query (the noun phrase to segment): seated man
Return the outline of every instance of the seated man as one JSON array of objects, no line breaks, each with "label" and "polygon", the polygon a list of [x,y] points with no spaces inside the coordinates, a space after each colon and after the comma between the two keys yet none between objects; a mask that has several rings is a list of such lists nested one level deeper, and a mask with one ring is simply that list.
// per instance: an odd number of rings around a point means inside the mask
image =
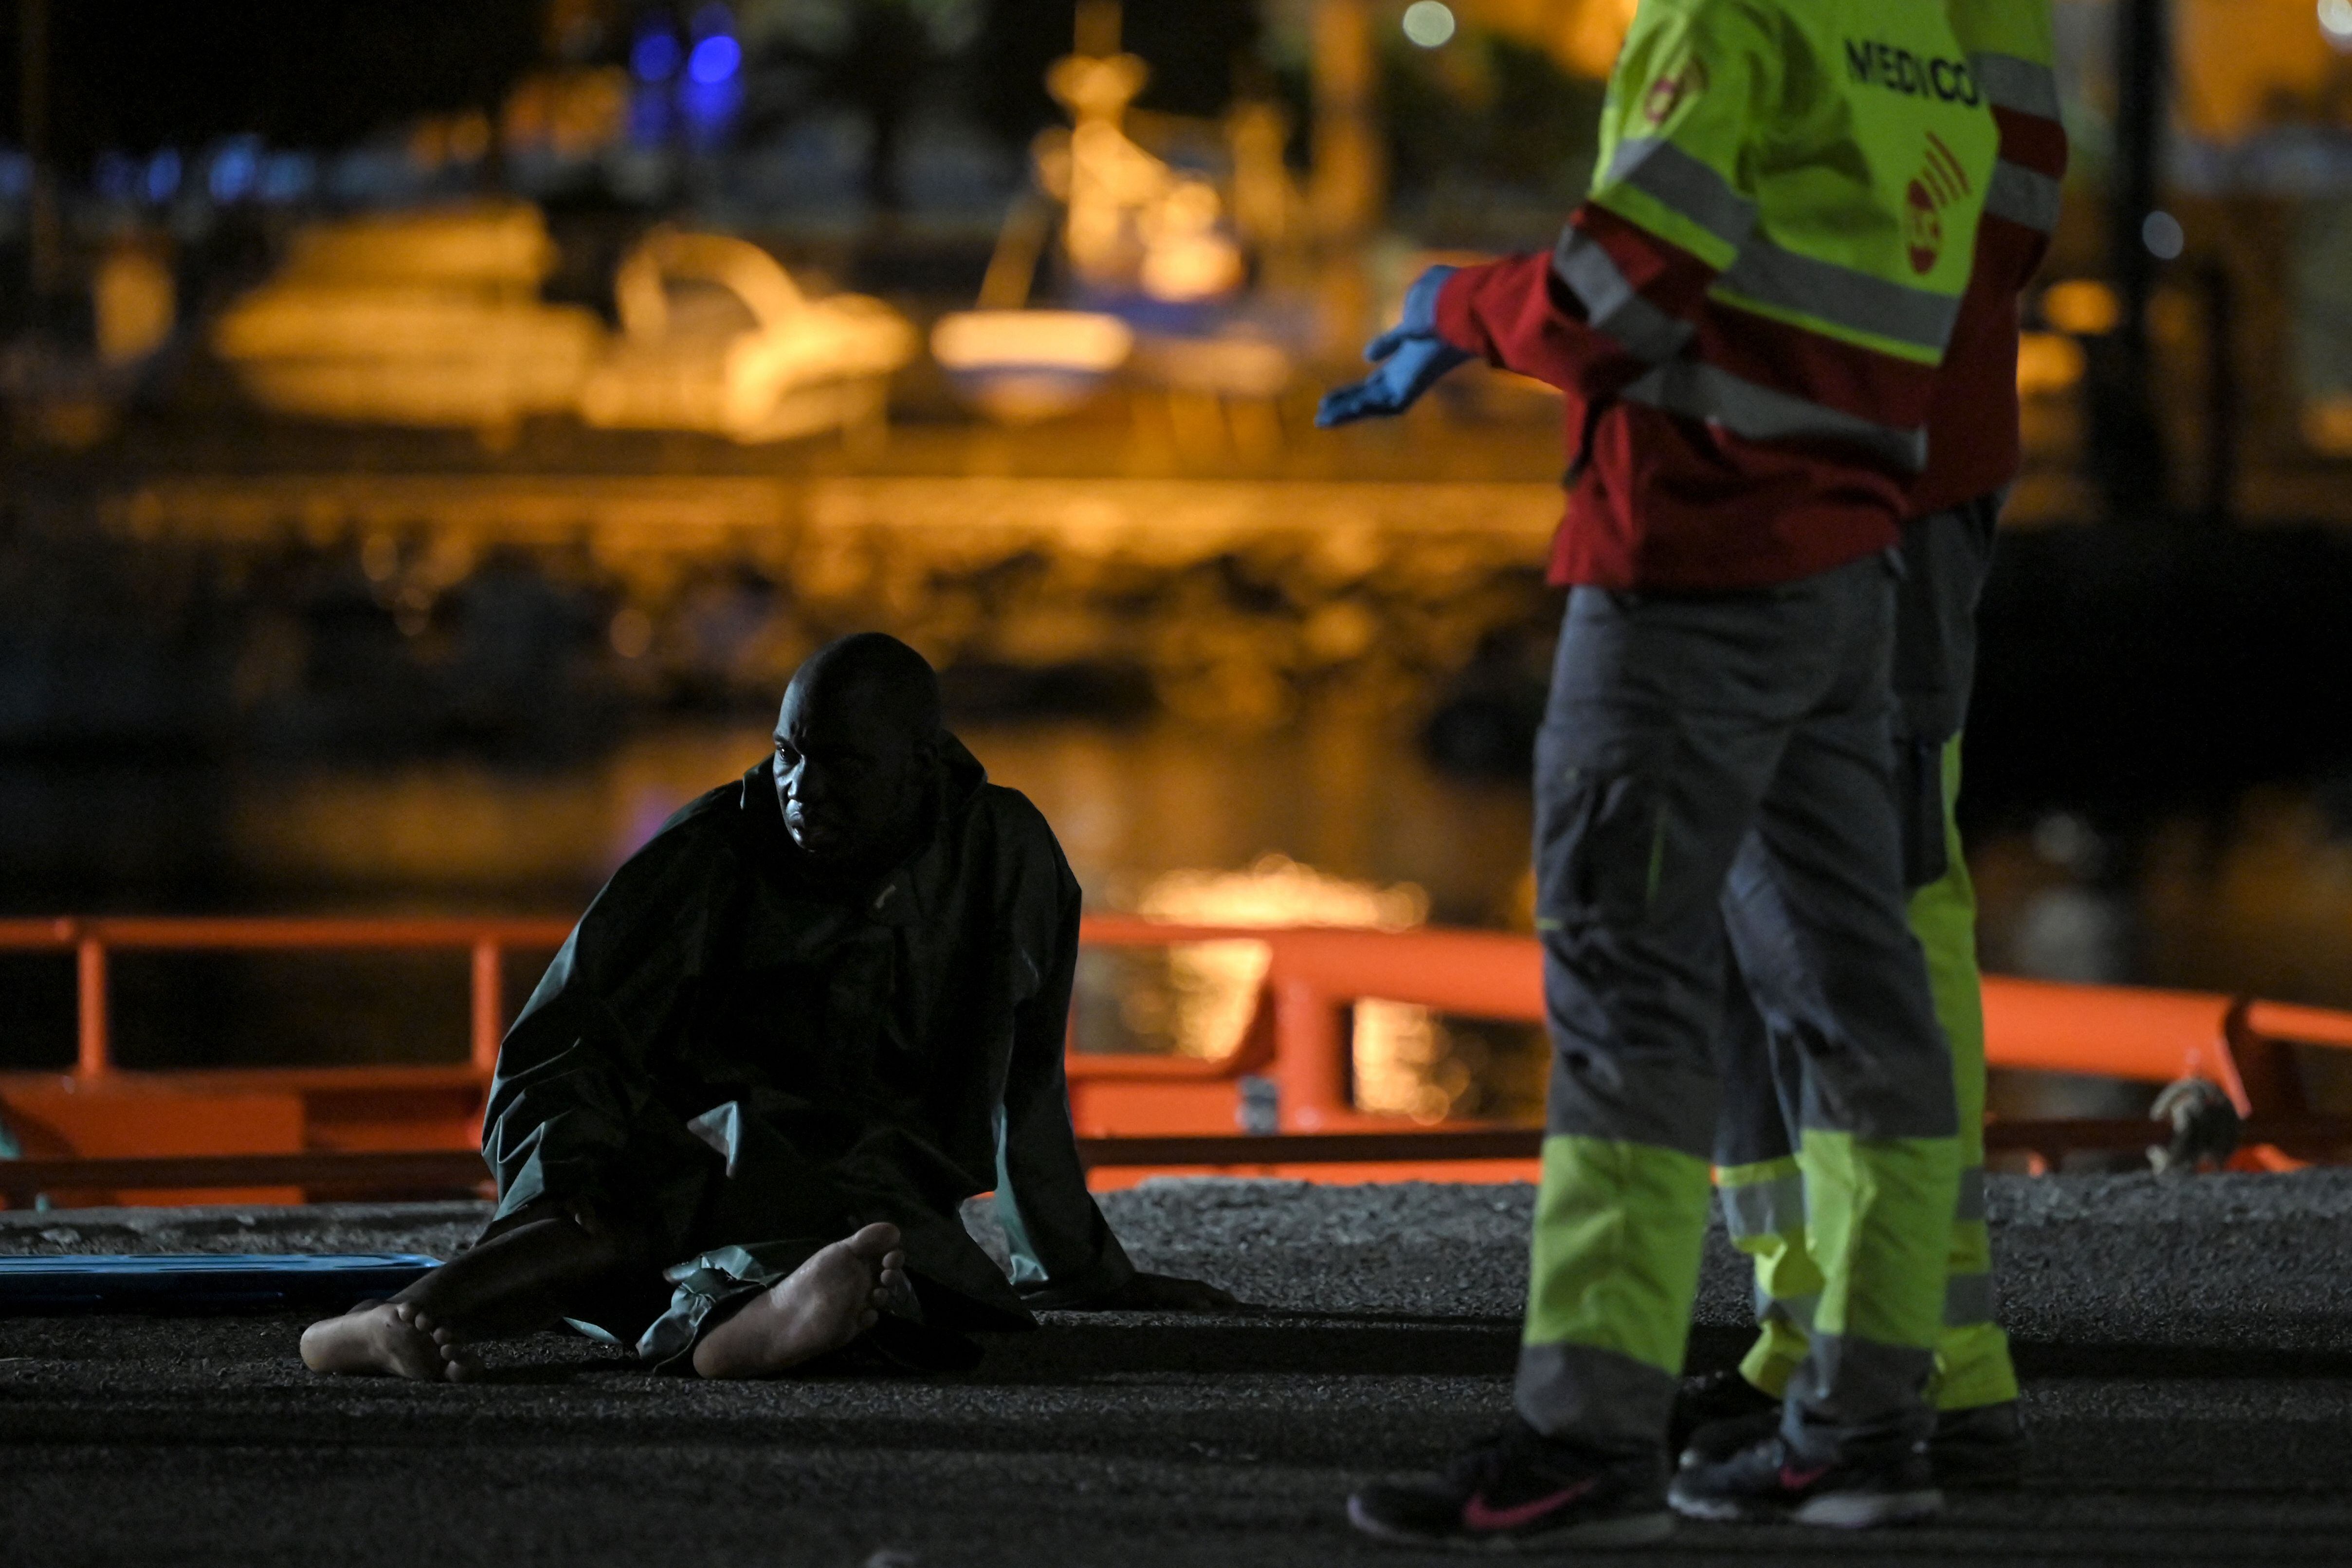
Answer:
[{"label": "seated man", "polygon": [[[956,1329],[1027,1327],[1030,1307],[1208,1310],[1234,1304],[1212,1286],[1135,1271],[1087,1190],[1070,1122],[1062,1056],[1077,949],[1079,891],[1046,821],[1022,795],[996,785],[941,723],[937,677],[917,652],[885,635],[861,634],[833,643],[800,668],[784,696],[771,759],[684,808],[614,876],[571,935],[502,1045],[483,1133],[499,1203],[479,1242],[393,1298],[315,1324],[302,1337],[303,1360],[314,1370],[462,1379],[477,1370],[471,1338],[570,1320],[661,1365],[723,1378],[774,1374],[862,1338],[885,1358],[924,1363]],[[967,1235],[959,1205],[992,1188],[1010,1246],[1011,1280]]]}]

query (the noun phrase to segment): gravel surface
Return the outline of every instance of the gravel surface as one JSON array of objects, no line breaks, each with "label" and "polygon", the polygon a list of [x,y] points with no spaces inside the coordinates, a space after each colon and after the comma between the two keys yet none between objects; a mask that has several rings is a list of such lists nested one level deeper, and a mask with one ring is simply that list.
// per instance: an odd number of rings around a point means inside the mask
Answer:
[{"label": "gravel surface", "polygon": [[[1339,1507],[1352,1480],[1433,1464],[1506,1411],[1531,1198],[1527,1187],[1157,1182],[1104,1201],[1140,1263],[1214,1279],[1262,1307],[1229,1319],[1054,1314],[1042,1333],[995,1337],[970,1375],[719,1384],[648,1375],[614,1352],[552,1332],[489,1346],[488,1381],[462,1387],[312,1377],[294,1355],[299,1316],[0,1318],[0,1564],[568,1563],[908,1568],[1411,1563],[1417,1555],[1355,1538]],[[2023,1490],[1961,1496],[1935,1527],[1865,1536],[1686,1526],[1669,1546],[1623,1558],[1651,1563],[2352,1561],[2352,1172],[2273,1176],[1995,1178],[1990,1204],[2037,1459]],[[0,1214],[0,1253],[454,1249],[479,1222],[479,1205]],[[1691,1368],[1727,1365],[1744,1346],[1745,1278],[1718,1231],[1710,1239]]]}]

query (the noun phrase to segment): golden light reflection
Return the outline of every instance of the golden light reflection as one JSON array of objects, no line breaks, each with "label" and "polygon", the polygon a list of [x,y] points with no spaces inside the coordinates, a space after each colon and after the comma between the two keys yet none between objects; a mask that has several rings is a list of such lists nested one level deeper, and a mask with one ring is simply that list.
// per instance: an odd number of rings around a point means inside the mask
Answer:
[{"label": "golden light reflection", "polygon": [[130,364],[158,349],[171,335],[176,318],[176,289],[172,273],[162,256],[147,246],[130,241],[110,247],[98,267],[92,287],[93,322],[100,359],[111,365]]},{"label": "golden light reflection", "polygon": [[1071,310],[987,310],[950,313],[938,321],[930,339],[933,356],[956,384],[982,412],[1007,425],[1026,425],[1067,412],[1091,396],[1105,378],[1127,361],[1134,346],[1134,334],[1125,322],[1108,314]]},{"label": "golden light reflection", "polygon": [[2121,321],[2121,303],[2111,286],[2095,279],[2072,279],[2051,285],[2041,296],[2041,313],[2047,322],[2060,331],[2079,335],[2101,335],[2114,331]]},{"label": "golden light reflection", "polygon": [[2352,456],[2352,395],[2311,400],[2303,408],[2301,429],[2305,441],[2315,452],[2331,457]]},{"label": "golden light reflection", "polygon": [[[1283,856],[1268,855],[1243,871],[1174,870],[1155,879],[1138,901],[1139,912],[1171,921],[1234,926],[1323,926],[1395,931],[1419,926],[1428,918],[1428,894],[1412,883],[1383,887],[1324,873]],[[1369,999],[1356,1005],[1354,1020],[1356,1103],[1362,1110],[1439,1120],[1468,1083],[1467,1070],[1452,1059],[1444,1030],[1425,1006]],[[1245,1027],[1271,959],[1263,943],[1237,941],[1188,944],[1169,952],[1170,995],[1164,1017],[1151,1018],[1171,1036],[1181,1055],[1210,1058],[1231,1050]]]},{"label": "golden light reflection", "polygon": [[1454,8],[1465,21],[1526,40],[1546,49],[1568,71],[1589,79],[1604,79],[1612,68],[1639,0],[1456,0]]},{"label": "golden light reflection", "polygon": [[1243,281],[1243,259],[1238,247],[1223,229],[1223,200],[1213,184],[1176,169],[1136,142],[1123,128],[1128,108],[1149,78],[1149,67],[1133,54],[1093,56],[1078,52],[1055,61],[1047,73],[1047,89],[1072,116],[1072,130],[1051,130],[1039,136],[1034,155],[1039,182],[1064,207],[1064,247],[1074,271],[1085,283],[1116,289],[1138,286],[1155,298],[1174,301],[1197,300],[1230,292]]},{"label": "golden light reflection", "polygon": [[2309,0],[2179,0],[2173,24],[2177,113],[2191,134],[2217,139],[2235,138],[2274,124],[2321,116],[2339,61],[2324,26],[2330,6]]},{"label": "golden light reflection", "polygon": [[2081,382],[2087,363],[2084,349],[2074,339],[2064,334],[2030,331],[2020,334],[2017,375],[2019,393],[2026,397],[2053,395],[2073,388]]}]

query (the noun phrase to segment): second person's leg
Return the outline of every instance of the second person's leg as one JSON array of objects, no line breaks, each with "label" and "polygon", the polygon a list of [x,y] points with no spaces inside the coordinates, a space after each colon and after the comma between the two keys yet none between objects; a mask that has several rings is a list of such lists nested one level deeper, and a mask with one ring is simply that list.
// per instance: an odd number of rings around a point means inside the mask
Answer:
[{"label": "second person's leg", "polygon": [[[1882,569],[1842,574],[1838,688],[1796,731],[1729,881],[1724,918],[1769,1029],[1798,1048],[1805,1060],[1798,1118],[1807,1239],[1821,1277],[1805,1358],[1791,1380],[1781,1433],[1786,1459],[1759,1451],[1750,1476],[1736,1467],[1678,1481],[1676,1504],[1715,1518],[1790,1514],[1827,1523],[1880,1523],[1933,1510],[1937,1501],[1916,1455],[1932,1418],[1924,1396],[1943,1319],[1946,1252],[1958,1181],[1951,1062],[1931,1007],[1923,959],[1905,920],[1901,847],[1887,742],[1886,648],[1892,616],[1891,580]],[[1834,1495],[1809,1489],[1824,1476]]]}]

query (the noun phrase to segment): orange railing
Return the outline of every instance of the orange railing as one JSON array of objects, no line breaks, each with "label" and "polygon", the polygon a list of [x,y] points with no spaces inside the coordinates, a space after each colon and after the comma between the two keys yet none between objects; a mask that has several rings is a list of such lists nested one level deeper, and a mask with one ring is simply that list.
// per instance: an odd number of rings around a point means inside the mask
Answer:
[{"label": "orange railing", "polygon": [[[38,1188],[175,1202],[241,1180],[244,1197],[298,1199],[309,1189],[408,1190],[440,1167],[427,1156],[471,1150],[507,1011],[500,970],[509,951],[551,952],[569,928],[549,920],[199,919],[0,920],[0,949],[71,953],[79,983],[78,1055],[72,1073],[0,1073],[0,1112],[23,1140],[26,1162],[0,1167],[0,1200]],[[1213,1059],[1071,1052],[1071,1101],[1082,1145],[1110,1185],[1143,1169],[1245,1168],[1341,1179],[1402,1175],[1472,1180],[1527,1173],[1534,1132],[1455,1123],[1427,1129],[1354,1109],[1350,1010],[1368,998],[1424,1005],[1442,1015],[1536,1023],[1543,1018],[1539,951],[1529,937],[1431,928],[1403,932],[1180,925],[1108,914],[1087,919],[1081,939],[1090,948],[1149,948],[1236,940],[1262,945],[1265,962],[1249,1022],[1232,1049]],[[462,952],[472,963],[471,1040],[467,1060],[436,1066],[126,1070],[114,1064],[107,989],[113,952],[300,950]],[[1990,1059],[1998,1067],[2103,1075],[2155,1084],[2192,1077],[2214,1084],[2244,1121],[2242,1163],[2278,1167],[2352,1150],[2352,1123],[2315,1115],[2303,1089],[2296,1045],[2352,1048],[2352,1013],[2210,994],[1989,978],[1984,985]],[[2073,1147],[2133,1148],[2162,1140],[2146,1121],[1995,1122],[1990,1142],[2043,1158]],[[447,1184],[468,1184],[472,1168],[449,1161]],[[84,1170],[85,1186],[67,1188],[59,1171]]]},{"label": "orange railing", "polygon": [[549,919],[137,917],[0,921],[0,951],[71,950],[77,965],[77,1074],[92,1078],[113,1071],[108,984],[110,952],[120,950],[177,951],[345,950],[350,951],[468,951],[471,958],[470,1060],[485,1075],[492,1068],[506,1024],[502,978],[503,956],[510,949],[554,950],[567,936],[571,922]]}]

